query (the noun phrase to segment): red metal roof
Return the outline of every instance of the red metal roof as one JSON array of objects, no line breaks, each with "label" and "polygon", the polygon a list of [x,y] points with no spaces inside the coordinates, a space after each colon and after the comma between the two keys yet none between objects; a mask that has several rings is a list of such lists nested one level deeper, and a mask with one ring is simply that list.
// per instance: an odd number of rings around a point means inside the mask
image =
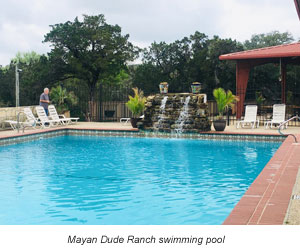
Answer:
[{"label": "red metal roof", "polygon": [[295,57],[300,56],[300,42],[296,42],[298,43],[287,44],[263,48],[244,51],[228,54],[221,55],[219,58],[221,60],[237,60],[248,59],[269,58],[278,58],[291,57]]}]

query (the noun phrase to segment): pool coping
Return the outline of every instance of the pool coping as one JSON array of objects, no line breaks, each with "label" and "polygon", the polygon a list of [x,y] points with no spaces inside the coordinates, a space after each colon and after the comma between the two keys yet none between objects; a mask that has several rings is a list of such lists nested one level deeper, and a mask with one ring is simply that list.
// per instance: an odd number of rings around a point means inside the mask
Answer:
[{"label": "pool coping", "polygon": [[[293,145],[293,137],[287,137],[274,155],[248,189],[223,223],[223,225],[274,225],[283,224],[286,216],[292,193],[296,180],[298,169],[300,165],[300,146]],[[24,133],[2,136],[0,135],[0,142],[9,140],[8,144],[15,143],[37,138],[44,134],[47,137],[63,135],[73,131],[80,131],[84,134],[94,134],[93,130],[98,134],[104,135],[108,132],[119,135],[138,134],[139,130],[130,128],[118,129],[96,128],[59,127],[55,128],[39,130],[35,130]],[[207,135],[209,139],[222,136],[225,138],[235,137],[239,139],[247,136],[255,138],[264,138],[281,137],[277,134],[251,133],[234,133],[210,131],[201,133],[199,135]],[[300,135],[297,135],[298,140],[300,141]]]}]

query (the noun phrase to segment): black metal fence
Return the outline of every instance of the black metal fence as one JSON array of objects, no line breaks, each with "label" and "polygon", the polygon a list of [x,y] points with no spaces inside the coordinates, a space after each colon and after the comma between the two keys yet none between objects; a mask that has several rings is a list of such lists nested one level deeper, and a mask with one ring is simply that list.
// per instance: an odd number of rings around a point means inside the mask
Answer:
[{"label": "black metal fence", "polygon": [[[133,95],[132,87],[130,84],[114,85],[106,85],[104,84],[97,87],[95,98],[93,104],[89,103],[88,88],[79,85],[74,91],[79,98],[79,102],[75,108],[75,114],[81,117],[81,120],[85,120],[101,122],[115,122],[120,120],[120,118],[124,118],[131,117],[131,114],[126,105],[128,99],[128,95]],[[260,125],[264,125],[264,123],[272,118],[273,108],[273,104],[280,103],[280,100],[273,100],[273,102],[267,102],[261,105],[258,105],[258,113],[257,117],[260,121]],[[218,113],[216,102],[213,100],[208,100],[208,115],[210,120],[213,121],[217,119]],[[286,109],[286,120],[296,115],[300,115],[300,105],[292,104],[287,104]],[[230,109],[225,115],[228,125],[232,125],[236,124],[235,109]],[[251,98],[245,100],[243,113],[245,110],[245,105],[257,105],[256,100]],[[289,126],[300,126],[299,120],[294,120],[289,123]],[[93,106],[91,115],[89,112],[89,105]]]},{"label": "black metal fence", "polygon": [[[271,120],[272,119],[273,111],[273,104],[280,104],[280,101],[275,103],[266,104],[262,105],[258,105],[258,109],[257,118],[259,121],[261,126],[263,126],[266,122]],[[209,100],[208,103],[208,111],[209,119],[212,121],[216,120],[218,116],[218,111],[216,103],[214,100]],[[286,115],[285,120],[287,120],[293,117],[293,116],[300,115],[300,106],[294,105],[286,105]],[[229,111],[224,114],[224,118],[227,120],[227,124],[230,125],[235,125],[237,120],[235,114],[235,110],[230,108]],[[243,117],[244,115],[246,105],[257,105],[255,101],[247,100],[249,101],[245,101],[243,112]],[[299,120],[294,120],[289,122],[288,126],[300,126],[300,124]]]},{"label": "black metal fence", "polygon": [[94,97],[94,102],[89,102],[89,95],[88,88],[84,88],[81,86],[74,90],[79,99],[78,106],[74,107],[75,113],[81,117],[81,120],[103,122],[113,122],[118,121],[122,118],[126,118],[131,116],[130,112],[125,104],[128,100],[128,95],[132,95],[132,89],[130,85],[104,85],[99,85],[96,89]]}]

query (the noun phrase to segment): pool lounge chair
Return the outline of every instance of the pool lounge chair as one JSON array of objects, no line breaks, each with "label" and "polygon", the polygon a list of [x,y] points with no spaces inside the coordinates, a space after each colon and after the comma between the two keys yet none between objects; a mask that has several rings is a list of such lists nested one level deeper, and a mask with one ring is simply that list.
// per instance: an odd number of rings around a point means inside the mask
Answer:
[{"label": "pool lounge chair", "polygon": [[5,122],[9,123],[11,127],[13,130],[17,130],[20,129],[24,131],[25,128],[36,128],[36,124],[31,122],[26,121],[24,122],[20,122],[13,120],[5,120]]},{"label": "pool lounge chair", "polygon": [[40,123],[39,119],[36,118],[32,112],[32,111],[29,107],[25,107],[23,110],[24,114],[26,115],[27,121],[32,122],[30,123],[34,123],[37,125],[35,126],[41,125],[41,121]]},{"label": "pool lounge chair", "polygon": [[42,128],[51,127],[61,124],[61,121],[59,120],[49,119],[45,112],[44,108],[41,106],[36,106],[35,109],[42,127]]},{"label": "pool lounge chair", "polygon": [[66,118],[64,115],[58,115],[58,114],[54,105],[49,105],[48,108],[49,112],[49,116],[51,119],[52,120],[60,120],[60,121],[62,125],[66,125],[74,122],[75,123],[80,119],[77,117]]},{"label": "pool lounge chair", "polygon": [[24,108],[23,111],[26,116],[26,121],[22,122],[13,120],[6,120],[5,122],[9,123],[12,129],[15,130],[20,129],[24,130],[26,128],[36,128],[36,126],[40,125],[40,123],[34,116],[30,108]]},{"label": "pool lounge chair", "polygon": [[37,120],[32,113],[30,108],[24,108],[24,110],[23,111],[26,116],[26,120],[24,121],[18,121],[20,122],[13,120],[5,120],[5,122],[9,123],[9,124],[13,130],[16,130],[21,129],[24,131],[25,128],[36,128],[36,126],[40,124]]},{"label": "pool lounge chair", "polygon": [[[274,124],[275,124],[279,125],[285,121],[286,109],[286,105],[284,104],[274,104],[273,107],[273,111],[272,120],[264,122],[266,123],[264,124],[266,129],[270,127],[271,129]],[[286,123],[285,126],[286,129],[288,127],[288,123]]]},{"label": "pool lounge chair", "polygon": [[[120,123],[124,124],[124,125],[128,123],[129,122],[131,118],[121,118],[120,121]],[[144,117],[144,115],[140,116],[139,118],[143,119]]]},{"label": "pool lounge chair", "polygon": [[245,111],[245,115],[244,120],[238,121],[237,123],[237,127],[238,129],[241,125],[243,129],[245,125],[250,125],[252,129],[256,127],[259,127],[259,120],[257,118],[257,105],[247,105]]}]

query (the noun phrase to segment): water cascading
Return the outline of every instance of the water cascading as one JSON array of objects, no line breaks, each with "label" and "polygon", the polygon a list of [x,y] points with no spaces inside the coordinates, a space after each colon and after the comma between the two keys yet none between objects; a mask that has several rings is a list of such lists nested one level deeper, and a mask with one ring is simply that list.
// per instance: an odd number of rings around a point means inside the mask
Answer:
[{"label": "water cascading", "polygon": [[189,116],[188,112],[189,110],[189,108],[190,96],[187,96],[185,99],[184,104],[183,102],[183,107],[177,120],[175,123],[176,125],[175,131],[178,133],[182,133],[183,131],[183,127],[185,123]]},{"label": "water cascading", "polygon": [[168,98],[168,96],[164,96],[164,97],[161,102],[160,110],[160,114],[158,118],[159,118],[158,123],[158,128],[161,128],[162,126],[163,121],[165,118],[165,108]]},{"label": "water cascading", "polygon": [[211,124],[208,118],[208,105],[204,101],[204,94],[178,93],[168,93],[168,95],[162,94],[156,94],[147,97],[145,107],[143,123],[143,130],[148,131],[154,131],[168,133],[193,133],[210,131]]}]

